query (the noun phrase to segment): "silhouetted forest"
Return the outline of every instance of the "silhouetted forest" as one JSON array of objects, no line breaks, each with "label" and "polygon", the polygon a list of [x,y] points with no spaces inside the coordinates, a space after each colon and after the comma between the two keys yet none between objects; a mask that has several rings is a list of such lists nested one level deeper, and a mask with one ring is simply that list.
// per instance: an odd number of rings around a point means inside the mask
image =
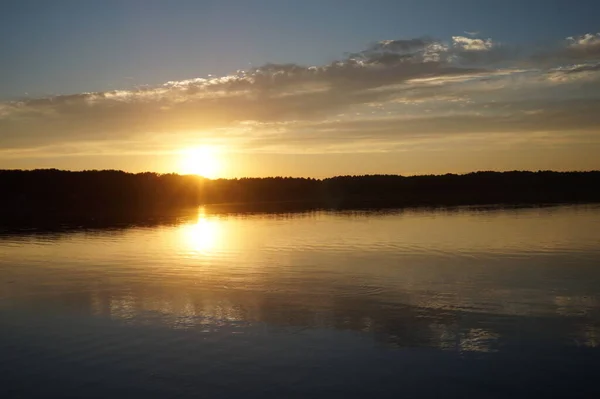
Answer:
[{"label": "silhouetted forest", "polygon": [[211,180],[191,175],[144,173],[135,174],[112,170],[75,172],[46,169],[29,171],[17,170],[0,170],[0,221],[16,215],[64,214],[94,215],[108,212],[129,214],[139,212],[157,211],[206,204],[253,204],[264,209],[280,209],[283,204],[308,208],[346,208],[492,204],[528,204],[590,202],[600,201],[600,171],[582,172],[523,171],[503,172],[477,172],[461,175],[454,174],[411,176],[384,175],[344,176],[322,179],[281,177],[226,179]]}]

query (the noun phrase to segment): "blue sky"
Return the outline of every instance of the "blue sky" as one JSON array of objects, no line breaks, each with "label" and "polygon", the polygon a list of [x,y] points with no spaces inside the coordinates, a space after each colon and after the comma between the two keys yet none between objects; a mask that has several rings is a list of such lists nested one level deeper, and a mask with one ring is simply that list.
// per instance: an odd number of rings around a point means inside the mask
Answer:
[{"label": "blue sky", "polygon": [[2,1],[0,12],[0,52],[3,61],[0,83],[0,98],[7,99],[29,96],[51,95],[106,90],[192,78],[209,74],[220,75],[269,62],[320,65],[342,57],[344,52],[357,51],[374,41],[426,36],[445,38],[471,30],[501,42],[520,43],[542,43],[599,30],[600,1],[506,0],[392,0],[376,1],[349,0],[259,1],[240,0],[186,1],[127,0],[115,1],[59,0],[51,1]]},{"label": "blue sky", "polygon": [[222,166],[218,176],[260,176],[277,174],[321,177],[342,174],[391,173],[412,174],[524,169],[584,170],[600,169],[600,14],[600,1],[507,0],[333,1],[234,0],[204,1],[107,0],[101,1],[70,0],[40,1],[1,1],[0,7],[0,168],[122,169],[132,171],[182,172],[182,154],[207,154]]}]

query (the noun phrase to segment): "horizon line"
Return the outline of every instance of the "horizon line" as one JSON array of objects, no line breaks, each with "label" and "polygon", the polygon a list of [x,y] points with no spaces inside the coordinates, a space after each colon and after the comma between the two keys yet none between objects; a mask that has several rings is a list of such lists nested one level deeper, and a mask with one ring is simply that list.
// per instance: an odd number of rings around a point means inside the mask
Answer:
[{"label": "horizon line", "polygon": [[600,169],[580,170],[556,170],[546,169],[530,170],[524,169],[500,170],[476,170],[468,172],[458,173],[449,172],[443,173],[401,174],[387,173],[354,174],[342,175],[335,175],[327,177],[295,176],[278,175],[262,176],[222,177],[209,178],[198,174],[185,174],[174,172],[156,172],[152,171],[136,172],[130,172],[120,169],[86,169],[76,170],[52,168],[21,169],[17,168],[11,169],[0,169],[0,173],[7,172],[60,172],[67,173],[114,172],[132,175],[154,174],[159,176],[168,175],[173,175],[183,177],[193,177],[211,181],[218,180],[264,179],[281,178],[301,179],[324,180],[345,177],[375,177],[379,176],[394,177],[416,177],[453,176],[464,176],[473,174],[490,173],[495,173],[499,174],[508,173],[555,173],[559,174],[578,173],[600,173]]}]

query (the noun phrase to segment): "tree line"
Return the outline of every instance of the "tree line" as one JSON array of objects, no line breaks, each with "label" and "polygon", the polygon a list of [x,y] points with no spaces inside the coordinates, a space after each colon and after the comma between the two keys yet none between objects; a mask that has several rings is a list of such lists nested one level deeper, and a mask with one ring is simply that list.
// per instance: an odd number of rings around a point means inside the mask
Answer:
[{"label": "tree line", "polygon": [[229,203],[274,205],[278,203],[296,203],[314,207],[337,208],[360,207],[386,207],[451,205],[586,202],[600,201],[600,171],[579,172],[529,171],[494,172],[475,172],[466,174],[424,175],[415,176],[383,175],[341,176],[323,179],[283,177],[216,179],[212,180],[193,175],[161,174],[148,172],[135,174],[114,170],[65,171],[53,169],[37,170],[0,170],[0,215],[22,212],[85,212],[159,210],[177,207]]}]

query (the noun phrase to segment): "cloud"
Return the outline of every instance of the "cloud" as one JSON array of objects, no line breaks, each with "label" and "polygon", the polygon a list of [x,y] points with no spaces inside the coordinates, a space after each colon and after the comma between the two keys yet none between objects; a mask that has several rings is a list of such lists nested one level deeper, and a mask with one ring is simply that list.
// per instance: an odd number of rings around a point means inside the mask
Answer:
[{"label": "cloud", "polygon": [[546,49],[538,49],[535,53],[531,54],[531,58],[532,62],[540,64],[545,67],[563,63],[576,62],[580,63],[585,62],[594,62],[600,61],[600,33],[587,33],[582,35],[568,37],[558,43],[554,46]]},{"label": "cloud", "polygon": [[600,33],[593,34],[589,33],[581,36],[571,37],[567,38],[568,46],[569,53],[573,56],[579,58],[594,58],[600,56]]},{"label": "cloud", "polygon": [[492,39],[482,39],[470,38],[462,36],[453,36],[452,39],[454,47],[459,49],[463,51],[487,51],[492,49],[494,45]]},{"label": "cloud", "polygon": [[[104,148],[129,150],[152,143],[151,149],[175,147],[187,142],[212,140],[228,146],[257,150],[262,146],[310,144],[331,150],[336,144],[347,149],[349,139],[356,148],[368,143],[373,148],[384,142],[430,139],[475,133],[530,132],[564,130],[597,130],[600,124],[589,104],[598,106],[593,95],[570,80],[558,78],[568,76],[587,76],[592,88],[597,81],[600,34],[588,34],[570,37],[544,52],[521,51],[488,38],[484,38],[455,36],[446,41],[426,37],[378,41],[359,52],[347,54],[343,59],[324,65],[271,64],[222,76],[173,81],[154,87],[68,95],[0,103],[0,151],[13,153],[53,147],[55,152],[68,147],[86,145],[99,151]],[[537,105],[527,110],[544,110],[539,113],[526,113],[518,109],[526,100]],[[558,83],[562,84],[560,91],[552,88]],[[579,97],[583,103],[574,103]]]},{"label": "cloud", "polygon": [[334,144],[346,140],[360,147],[363,140],[376,141],[383,144],[378,148],[383,150],[393,143],[404,143],[417,139],[468,138],[472,136],[491,133],[498,134],[556,133],[588,132],[589,137],[596,137],[596,141],[600,142],[600,136],[595,133],[600,125],[600,113],[594,111],[600,108],[600,99],[592,101],[582,100],[493,102],[470,105],[468,110],[461,110],[459,105],[442,111],[429,114],[425,112],[405,115],[387,115],[381,118],[364,118],[352,120],[333,120],[317,122],[301,122],[283,127],[278,134],[273,134],[258,138],[261,144],[270,144],[284,145],[291,140],[301,147],[323,143]]},{"label": "cloud", "polygon": [[595,64],[587,64],[573,65],[565,67],[561,67],[551,71],[551,73],[560,73],[568,75],[575,74],[600,71],[600,63]]}]

